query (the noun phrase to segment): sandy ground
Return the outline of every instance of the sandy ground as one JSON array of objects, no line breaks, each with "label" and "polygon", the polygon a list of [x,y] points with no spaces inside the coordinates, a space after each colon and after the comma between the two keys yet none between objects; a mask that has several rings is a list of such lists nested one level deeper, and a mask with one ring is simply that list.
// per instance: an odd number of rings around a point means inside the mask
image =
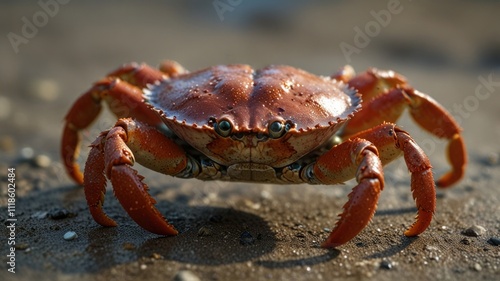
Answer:
[{"label": "sandy ground", "polygon": [[[421,1],[319,2],[307,5],[297,1],[231,1],[236,5],[218,13],[212,1],[150,2],[108,1],[102,5],[96,1],[60,3],[46,0],[49,6],[4,0],[0,5],[0,86],[0,177],[1,181],[0,218],[6,226],[1,228],[0,280],[333,280],[403,280],[500,280],[500,248],[495,244],[500,238],[500,164],[499,160],[500,118],[498,107],[500,103],[500,3],[493,1],[442,1],[438,4],[426,4]],[[401,160],[386,167],[386,187],[381,196],[377,213],[369,226],[350,242],[336,250],[324,250],[317,246],[327,237],[354,181],[338,186],[285,186],[207,182],[174,179],[140,168],[161,211],[182,232],[176,237],[158,237],[139,228],[125,213],[114,197],[109,195],[105,205],[106,212],[118,221],[119,228],[102,228],[93,221],[88,212],[81,187],[72,183],[62,170],[58,151],[63,117],[74,100],[96,80],[123,63],[135,61],[156,65],[166,58],[176,60],[192,70],[216,64],[245,63],[258,67],[274,63],[293,65],[318,74],[329,74],[348,63],[361,70],[371,66],[401,72],[420,90],[430,94],[452,112],[461,125],[470,156],[466,177],[450,190],[438,190],[437,211],[429,229],[417,238],[407,238],[401,234],[413,221],[415,210],[409,187],[409,177]],[[414,136],[431,158],[436,176],[448,170],[444,152],[446,144],[421,131],[406,114],[399,123]],[[7,198],[8,168],[15,168],[16,191],[15,274],[8,272],[10,223],[7,219]],[[101,131],[115,122],[107,113],[83,137],[87,145]],[[79,236],[70,242],[62,238],[70,230]],[[341,47],[350,45],[352,53],[346,56]],[[362,41],[358,30],[371,34]]]}]

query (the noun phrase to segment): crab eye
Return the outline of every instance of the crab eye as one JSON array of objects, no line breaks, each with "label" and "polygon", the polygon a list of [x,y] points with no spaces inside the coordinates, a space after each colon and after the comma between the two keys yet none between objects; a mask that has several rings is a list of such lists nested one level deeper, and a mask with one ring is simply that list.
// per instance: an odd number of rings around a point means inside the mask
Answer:
[{"label": "crab eye", "polygon": [[280,121],[275,121],[269,125],[269,134],[271,138],[279,138],[285,134],[290,128],[290,124],[284,124]]},{"label": "crab eye", "polygon": [[217,133],[223,137],[228,137],[232,130],[232,127],[231,123],[227,120],[222,120],[215,124],[215,129]]}]

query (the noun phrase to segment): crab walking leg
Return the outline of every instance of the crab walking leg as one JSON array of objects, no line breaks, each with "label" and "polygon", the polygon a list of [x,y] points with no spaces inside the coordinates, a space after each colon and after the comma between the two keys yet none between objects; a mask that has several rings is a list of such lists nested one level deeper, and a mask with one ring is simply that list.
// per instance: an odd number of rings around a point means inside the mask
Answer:
[{"label": "crab walking leg", "polygon": [[157,70],[151,68],[144,65],[131,64],[122,67],[111,73],[105,78],[96,83],[75,102],[65,117],[65,125],[63,131],[61,145],[61,154],[63,158],[63,162],[68,173],[77,183],[83,183],[83,176],[76,161],[79,153],[79,144],[81,140],[80,131],[88,127],[98,116],[102,108],[101,101],[107,102],[112,112],[118,117],[133,117],[153,125],[160,124],[161,122],[158,116],[149,109],[142,101],[142,88],[149,83],[153,83],[163,78],[166,74]]},{"label": "crab walking leg", "polygon": [[415,236],[425,231],[430,224],[435,210],[436,196],[434,181],[431,164],[428,158],[423,151],[415,142],[408,133],[395,126],[394,124],[387,123],[359,133],[352,137],[368,139],[372,143],[379,149],[380,157],[384,165],[395,159],[403,153],[406,164],[411,175],[411,188],[413,196],[416,202],[417,210],[416,220],[404,234],[407,236]]},{"label": "crab walking leg", "polygon": [[[376,147],[368,141],[358,138],[354,138],[334,147],[325,154],[318,158],[317,162],[313,165],[313,173],[317,180],[324,184],[333,184],[345,181],[356,175],[357,184],[349,195],[349,199],[343,208],[344,210],[327,240],[322,245],[322,247],[331,248],[339,246],[347,242],[357,235],[369,222],[375,212],[380,192],[384,186],[382,164],[378,156],[378,152]],[[334,161],[331,159],[339,159]]]},{"label": "crab walking leg", "polygon": [[[448,159],[451,165],[451,170],[444,175],[437,181],[437,185],[441,187],[447,187],[455,183],[464,176],[467,159],[464,141],[460,133],[461,130],[458,124],[446,109],[429,96],[419,92],[408,86],[403,84],[382,93],[367,102],[367,98],[374,95],[367,86],[358,81],[358,77],[356,77],[354,82],[348,82],[356,87],[361,87],[360,91],[363,95],[364,100],[362,110],[355,115],[347,124],[343,132],[343,137],[348,137],[355,134],[360,131],[370,128],[383,122],[395,122],[407,107],[411,115],[417,124],[437,137],[447,139],[449,142],[447,149]],[[376,84],[376,88],[385,88],[377,84],[389,85],[394,84],[394,78],[388,82]]]},{"label": "crab walking leg", "polygon": [[148,194],[148,186],[142,182],[143,178],[131,167],[136,160],[145,166],[154,170],[165,174],[174,175],[182,171],[187,166],[187,158],[183,150],[171,140],[166,137],[153,127],[130,119],[120,119],[112,129],[101,134],[93,144],[85,170],[84,185],[86,198],[93,217],[99,224],[106,226],[116,226],[115,222],[104,214],[102,208],[106,183],[103,173],[110,179],[115,195],[131,218],[142,227],[150,232],[162,235],[175,235],[178,233],[173,226],[168,223],[154,205],[156,201]]},{"label": "crab walking leg", "polygon": [[410,97],[412,101],[410,108],[410,113],[416,123],[439,138],[444,138],[449,140],[447,151],[448,159],[452,166],[451,170],[439,178],[437,185],[441,187],[447,187],[452,185],[462,178],[465,172],[465,168],[467,161],[467,155],[464,141],[461,135],[461,129],[458,124],[454,119],[442,106],[429,96],[413,89],[406,89],[405,91]]}]

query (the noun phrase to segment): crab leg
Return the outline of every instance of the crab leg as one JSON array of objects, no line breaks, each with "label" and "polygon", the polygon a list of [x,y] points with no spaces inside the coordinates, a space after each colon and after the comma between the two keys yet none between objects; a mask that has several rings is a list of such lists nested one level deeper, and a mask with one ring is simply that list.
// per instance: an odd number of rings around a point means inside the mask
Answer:
[{"label": "crab leg", "polygon": [[[104,213],[102,207],[104,200],[106,181],[104,174],[111,181],[115,195],[131,218],[142,227],[151,232],[162,235],[177,235],[177,230],[168,223],[154,205],[156,201],[148,194],[148,186],[142,182],[143,178],[131,167],[136,160],[145,166],[154,170],[165,174],[174,175],[183,170],[187,164],[187,159],[183,150],[171,140],[166,137],[155,128],[143,123],[137,122],[130,119],[120,119],[111,130],[103,132],[93,144],[85,167],[84,180],[85,195],[92,215],[95,221],[104,226],[117,226],[115,222]],[[133,158],[135,152],[137,159]]]},{"label": "crab leg", "polygon": [[348,137],[356,133],[385,122],[395,122],[402,114],[405,108],[409,108],[410,113],[417,124],[437,137],[449,140],[447,151],[448,159],[451,165],[451,170],[444,175],[436,182],[439,187],[447,187],[457,182],[464,175],[467,159],[464,141],[460,133],[461,129],[449,112],[433,99],[427,95],[415,90],[407,84],[405,78],[391,71],[383,71],[372,69],[351,79],[348,83],[363,95],[363,103],[362,110],[355,115],[348,123],[343,132],[343,137]]},{"label": "crab leg", "polygon": [[[331,248],[341,245],[347,242],[357,235],[369,222],[375,212],[379,195],[384,186],[382,164],[378,156],[378,152],[375,146],[368,141],[358,138],[347,141],[333,148],[317,160],[313,167],[314,176],[323,184],[333,184],[342,182],[351,178],[355,174],[358,184],[349,195],[349,200],[344,206],[344,211],[340,216],[340,218],[327,240],[322,245],[322,247]],[[340,159],[340,161],[332,161],[332,159]]]},{"label": "crab leg", "polygon": [[430,162],[424,151],[420,148],[407,132],[390,123],[386,123],[365,131],[358,133],[354,137],[366,139],[374,144],[378,149],[380,153],[380,158],[384,165],[395,159],[402,153],[404,157],[406,165],[411,175],[411,188],[413,196],[416,202],[417,212],[416,221],[403,233],[407,236],[415,236],[423,232],[430,224],[435,210],[436,198],[435,185]]},{"label": "crab leg", "polygon": [[79,153],[79,145],[81,138],[80,131],[88,127],[98,116],[102,108],[101,101],[105,100],[108,104],[112,112],[118,117],[133,117],[150,124],[155,125],[160,123],[159,117],[155,114],[143,103],[142,94],[142,88],[149,83],[153,83],[163,78],[166,74],[144,65],[131,64],[122,67],[111,73],[105,78],[96,83],[75,102],[65,117],[65,126],[63,130],[61,145],[61,154],[63,158],[63,162],[68,173],[77,183],[83,183],[83,176],[76,161]]},{"label": "crab leg", "polygon": [[[381,166],[393,160],[403,153],[406,164],[411,174],[411,188],[418,210],[416,221],[404,234],[408,236],[416,236],[425,230],[430,225],[435,207],[435,188],[430,163],[427,157],[408,134],[392,124],[387,123],[359,133],[354,136],[349,140],[333,148],[324,155],[318,158],[313,170],[314,176],[321,182],[325,184],[332,184],[349,180],[355,173],[358,184],[349,195],[349,200],[344,206],[344,210],[328,239],[321,245],[326,248],[336,247],[347,242],[357,235],[370,221],[375,211],[379,195],[384,186],[383,175]],[[331,161],[331,159],[339,159],[342,161]]]},{"label": "crab leg", "polygon": [[464,141],[460,133],[461,131],[460,127],[450,114],[433,99],[429,96],[415,90],[405,90],[413,101],[410,107],[410,113],[413,118],[419,125],[439,138],[444,138],[449,140],[447,151],[448,159],[452,166],[451,170],[439,178],[437,185],[441,187],[447,187],[452,185],[462,178],[465,172],[465,167],[467,160],[467,155]]}]

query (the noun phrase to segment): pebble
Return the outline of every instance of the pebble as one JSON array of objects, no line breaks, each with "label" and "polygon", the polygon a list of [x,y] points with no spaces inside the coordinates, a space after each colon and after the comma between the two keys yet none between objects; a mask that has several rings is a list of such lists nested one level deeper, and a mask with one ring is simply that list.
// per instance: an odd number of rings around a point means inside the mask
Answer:
[{"label": "pebble", "polygon": [[482,266],[478,263],[475,263],[473,267],[473,269],[477,271],[481,271],[482,270]]},{"label": "pebble", "polygon": [[153,253],[151,256],[152,259],[159,260],[163,258],[163,256],[158,253]]},{"label": "pebble", "polygon": [[483,227],[478,225],[474,225],[466,229],[462,232],[463,235],[471,237],[477,237],[484,234],[486,231],[487,230]]},{"label": "pebble", "polygon": [[36,156],[35,157],[33,160],[33,165],[39,168],[46,168],[50,166],[51,165],[51,161],[50,157],[46,155],[41,154]]},{"label": "pebble", "polygon": [[487,163],[492,166],[493,166],[499,163],[499,154],[497,153],[490,153],[487,157]]},{"label": "pebble", "polygon": [[241,234],[240,239],[240,244],[246,246],[254,244],[255,240],[255,239],[250,232],[246,231],[245,231]]},{"label": "pebble", "polygon": [[48,214],[48,212],[46,211],[38,211],[36,212],[31,215],[31,218],[42,219],[46,218]]},{"label": "pebble", "polygon": [[203,226],[199,228],[197,235],[201,237],[204,236],[211,236],[213,232],[211,228],[206,226]]},{"label": "pebble", "polygon": [[197,276],[192,272],[188,270],[182,270],[176,273],[178,274],[175,275],[173,280],[176,281],[200,281],[200,278]]},{"label": "pebble", "polygon": [[65,240],[70,241],[76,239],[78,236],[76,232],[72,231],[69,231],[65,233],[63,237]]},{"label": "pebble", "polygon": [[465,245],[470,245],[471,241],[467,238],[465,238],[460,241],[460,242]]},{"label": "pebble", "polygon": [[263,190],[260,195],[262,199],[270,200],[274,199],[273,198],[272,194],[268,191],[267,190]]},{"label": "pebble", "polygon": [[67,218],[70,214],[70,212],[64,208],[53,208],[55,209],[51,209],[48,213],[48,217],[52,219],[57,220]]},{"label": "pebble", "polygon": [[392,262],[387,260],[382,260],[380,263],[380,268],[382,269],[391,270],[393,267],[394,266]]},{"label": "pebble", "polygon": [[487,242],[492,245],[495,246],[500,246],[500,238],[498,237],[491,237]]},{"label": "pebble", "polygon": [[20,156],[22,160],[31,160],[34,156],[34,150],[30,147],[25,147],[20,150]]}]

